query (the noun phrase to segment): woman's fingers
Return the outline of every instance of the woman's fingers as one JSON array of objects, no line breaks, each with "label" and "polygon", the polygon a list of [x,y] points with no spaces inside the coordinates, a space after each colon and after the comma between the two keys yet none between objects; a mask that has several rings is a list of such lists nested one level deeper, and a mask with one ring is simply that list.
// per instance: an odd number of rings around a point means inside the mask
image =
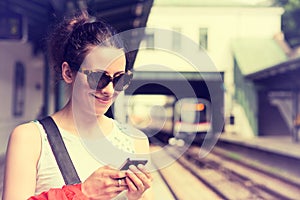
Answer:
[{"label": "woman's fingers", "polygon": [[127,186],[127,184],[125,178],[127,177],[123,177],[124,178],[113,179],[117,182],[116,183],[115,185],[118,187],[125,186]]},{"label": "woman's fingers", "polygon": [[128,189],[129,192],[137,192],[139,190],[138,187],[138,185],[137,187],[135,183],[134,185],[134,183],[130,177],[129,176],[125,178]]},{"label": "woman's fingers", "polygon": [[138,168],[132,165],[132,166],[129,167],[130,171],[129,170],[126,174],[130,179],[138,190],[142,190],[143,191],[147,189],[151,186],[152,181],[152,177],[150,173],[148,173],[148,172],[145,168],[141,169],[139,169],[143,167],[140,167]]},{"label": "woman's fingers", "polygon": [[85,195],[90,198],[99,199],[104,199],[111,198],[117,195],[121,192],[127,189],[127,185],[124,179],[126,175],[126,173],[112,168],[108,166],[106,166],[98,169],[87,178],[82,184],[82,190]]},{"label": "woman's fingers", "polygon": [[147,171],[145,167],[141,166],[138,166],[138,169],[137,167],[132,165],[126,173],[127,177],[126,178],[126,182],[128,187],[128,191],[127,196],[130,198],[135,199],[139,199],[143,196],[145,191],[149,188],[151,187],[152,182],[152,178],[151,174]]},{"label": "woman's fingers", "polygon": [[102,167],[98,169],[99,173],[101,173],[102,176],[108,176],[113,179],[118,179],[125,178],[126,174],[124,171],[120,171],[113,168],[109,166],[105,166],[103,167]]},{"label": "woman's fingers", "polygon": [[151,174],[147,169],[145,166],[140,164],[139,166],[138,164],[138,169],[145,174],[150,181],[154,180],[153,179],[153,178]]},{"label": "woman's fingers", "polygon": [[152,180],[152,176],[145,167],[141,165],[137,167],[133,165],[126,171],[120,171],[108,166],[102,167],[95,171],[83,184],[84,191],[89,195],[86,196],[98,199],[104,199],[111,198],[117,195],[124,190],[128,190],[128,194],[132,198],[136,199],[141,197],[146,190],[151,187]]}]

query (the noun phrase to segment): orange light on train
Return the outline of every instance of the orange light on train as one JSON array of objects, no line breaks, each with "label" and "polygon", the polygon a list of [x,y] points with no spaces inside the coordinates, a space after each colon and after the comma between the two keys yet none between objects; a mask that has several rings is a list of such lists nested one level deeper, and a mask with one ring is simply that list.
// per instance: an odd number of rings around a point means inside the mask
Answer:
[{"label": "orange light on train", "polygon": [[196,110],[199,111],[203,111],[205,109],[205,105],[203,103],[200,103],[196,104]]}]

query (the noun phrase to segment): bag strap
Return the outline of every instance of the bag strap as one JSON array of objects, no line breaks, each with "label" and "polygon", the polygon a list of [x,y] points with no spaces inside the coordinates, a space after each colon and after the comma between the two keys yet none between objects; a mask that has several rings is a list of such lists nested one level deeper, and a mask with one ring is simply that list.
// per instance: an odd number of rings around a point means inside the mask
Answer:
[{"label": "bag strap", "polygon": [[74,166],[68,153],[58,128],[55,123],[53,119],[49,116],[45,118],[44,118],[38,121],[42,124],[47,134],[47,137],[56,160],[66,185],[75,184],[80,183],[81,182],[79,177]]}]

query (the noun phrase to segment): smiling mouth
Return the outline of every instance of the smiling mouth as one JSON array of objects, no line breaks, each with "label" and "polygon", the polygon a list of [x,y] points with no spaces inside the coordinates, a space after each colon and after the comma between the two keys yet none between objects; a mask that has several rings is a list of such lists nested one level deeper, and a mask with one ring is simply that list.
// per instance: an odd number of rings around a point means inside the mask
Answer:
[{"label": "smiling mouth", "polygon": [[94,94],[91,94],[91,96],[92,96],[98,101],[102,103],[103,103],[107,104],[111,102],[111,98],[109,98],[99,97]]}]

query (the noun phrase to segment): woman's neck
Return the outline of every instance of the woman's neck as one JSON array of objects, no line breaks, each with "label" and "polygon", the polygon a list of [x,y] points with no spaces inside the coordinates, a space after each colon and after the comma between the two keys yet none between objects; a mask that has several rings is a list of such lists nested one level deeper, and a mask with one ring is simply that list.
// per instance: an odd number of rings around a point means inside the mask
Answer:
[{"label": "woman's neck", "polygon": [[87,133],[92,133],[94,129],[95,130],[99,130],[99,127],[103,134],[105,135],[109,133],[112,129],[112,124],[110,118],[104,115],[98,116],[93,115],[89,116],[86,116],[86,114],[76,114],[72,108],[72,104],[70,100],[64,108],[63,108],[54,114],[52,116],[58,126],[65,130],[74,134],[78,134],[78,131],[83,132],[82,130]]}]

